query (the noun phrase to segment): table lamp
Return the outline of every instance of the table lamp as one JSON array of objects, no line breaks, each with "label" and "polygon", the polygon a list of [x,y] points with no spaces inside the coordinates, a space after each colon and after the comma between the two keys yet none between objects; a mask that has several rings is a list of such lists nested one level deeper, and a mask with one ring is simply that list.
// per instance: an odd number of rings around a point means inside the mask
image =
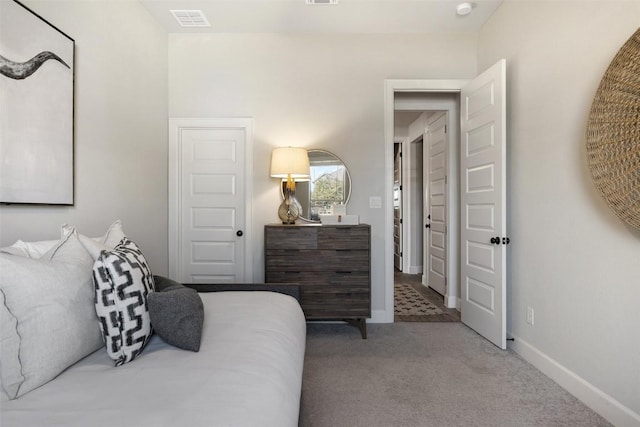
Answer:
[{"label": "table lamp", "polygon": [[310,168],[307,150],[303,148],[291,147],[281,147],[273,150],[271,160],[271,177],[278,178],[282,180],[286,179],[286,186],[284,192],[284,199],[278,210],[278,215],[283,224],[294,224],[301,213],[302,207],[295,197],[295,180],[301,181],[310,179]]}]

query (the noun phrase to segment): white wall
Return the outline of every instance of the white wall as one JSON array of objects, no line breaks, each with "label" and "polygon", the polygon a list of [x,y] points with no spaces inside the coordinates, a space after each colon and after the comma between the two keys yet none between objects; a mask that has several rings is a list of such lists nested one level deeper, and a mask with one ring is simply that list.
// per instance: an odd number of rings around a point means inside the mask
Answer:
[{"label": "white wall", "polygon": [[[586,164],[585,129],[591,102],[604,71],[617,51],[639,26],[640,1],[574,2],[506,1],[482,29],[479,40],[479,70],[483,70],[501,58],[508,59],[508,154],[510,251],[508,301],[508,330],[515,338],[516,349],[551,359],[546,362],[565,368],[583,379],[613,399],[610,403],[635,412],[626,419],[617,419],[616,425],[629,425],[632,418],[640,426],[640,334],[640,265],[639,261],[640,233],[627,227],[610,212],[594,189]],[[535,309],[535,326],[527,325],[525,315],[527,305]]]},{"label": "white wall", "polygon": [[472,35],[448,36],[413,35],[282,35],[272,34],[220,35],[170,34],[169,42],[169,115],[173,117],[253,117],[255,125],[254,178],[254,204],[255,280],[264,279],[263,225],[278,221],[276,211],[280,202],[277,182],[268,177],[271,148],[287,145],[326,149],[335,153],[347,164],[353,180],[353,190],[347,212],[360,215],[361,222],[372,224],[372,305],[374,311],[384,309],[384,240],[393,237],[384,235],[384,209],[369,209],[369,196],[393,197],[384,193],[384,78],[470,78],[476,71],[476,37]]},{"label": "white wall", "polygon": [[0,246],[12,244],[16,239],[35,240],[59,238],[61,223],[75,224],[80,232],[93,236],[102,235],[114,219],[121,219],[125,231],[143,250],[155,274],[167,274],[167,35],[138,2],[124,1],[41,1],[27,0],[25,4],[75,40],[75,207],[0,205]]}]

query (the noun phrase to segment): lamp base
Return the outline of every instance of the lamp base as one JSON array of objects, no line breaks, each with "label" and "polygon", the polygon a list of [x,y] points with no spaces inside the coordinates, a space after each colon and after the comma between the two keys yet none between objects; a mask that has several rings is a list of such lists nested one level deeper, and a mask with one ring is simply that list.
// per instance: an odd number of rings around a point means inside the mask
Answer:
[{"label": "lamp base", "polygon": [[301,205],[295,196],[295,192],[286,188],[283,201],[279,207],[278,211],[278,215],[282,222],[282,224],[295,224],[295,222],[298,218],[301,212]]}]

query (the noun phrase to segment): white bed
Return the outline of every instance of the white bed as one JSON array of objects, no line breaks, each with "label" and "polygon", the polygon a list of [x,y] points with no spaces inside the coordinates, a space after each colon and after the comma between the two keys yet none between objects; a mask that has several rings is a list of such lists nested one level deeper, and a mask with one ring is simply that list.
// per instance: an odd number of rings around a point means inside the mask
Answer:
[{"label": "white bed", "polygon": [[200,294],[204,304],[205,316],[200,352],[195,353],[167,345],[157,336],[153,337],[140,356],[130,363],[116,368],[104,349],[99,350],[74,365],[50,382],[15,400],[10,400],[3,394],[0,409],[0,423],[1,427],[52,426],[210,426],[285,427],[298,425],[306,330],[304,315],[297,301],[293,297],[271,292],[215,292]]}]

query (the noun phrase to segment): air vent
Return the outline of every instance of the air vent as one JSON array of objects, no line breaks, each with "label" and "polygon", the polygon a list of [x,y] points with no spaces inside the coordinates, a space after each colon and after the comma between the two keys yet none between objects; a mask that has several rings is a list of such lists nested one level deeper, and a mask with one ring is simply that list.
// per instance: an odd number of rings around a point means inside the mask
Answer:
[{"label": "air vent", "polygon": [[205,16],[201,10],[170,10],[170,11],[182,27],[210,27],[210,24]]},{"label": "air vent", "polygon": [[305,0],[306,4],[311,5],[333,5],[338,4],[338,0]]}]

